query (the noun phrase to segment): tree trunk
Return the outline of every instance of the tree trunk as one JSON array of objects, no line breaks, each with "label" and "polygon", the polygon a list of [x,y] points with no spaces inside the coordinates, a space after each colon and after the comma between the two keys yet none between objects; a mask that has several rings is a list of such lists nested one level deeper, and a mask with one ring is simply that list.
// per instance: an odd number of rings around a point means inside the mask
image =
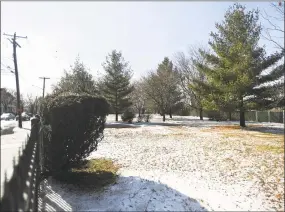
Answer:
[{"label": "tree trunk", "polygon": [[243,99],[241,96],[240,101],[240,125],[241,127],[245,127],[246,126],[245,123],[245,116],[243,104]]},{"label": "tree trunk", "polygon": [[232,113],[230,112],[229,111],[228,116],[230,122],[232,119],[232,115],[231,117]]},{"label": "tree trunk", "polygon": [[116,107],[115,111],[116,117],[116,121],[118,121],[118,110],[117,112],[118,108],[118,97],[117,92],[116,90],[115,103],[115,109]]},{"label": "tree trunk", "polygon": [[138,113],[139,111],[139,117],[141,117],[141,110],[139,108]]},{"label": "tree trunk", "polygon": [[203,108],[200,108],[199,110],[200,120],[203,120]]},{"label": "tree trunk", "polygon": [[171,108],[169,112],[170,118],[172,118],[172,112]]},{"label": "tree trunk", "polygon": [[165,122],[165,113],[163,113],[163,122]]},{"label": "tree trunk", "polygon": [[3,105],[3,106],[4,111],[2,112],[6,113],[8,110],[8,105]]}]

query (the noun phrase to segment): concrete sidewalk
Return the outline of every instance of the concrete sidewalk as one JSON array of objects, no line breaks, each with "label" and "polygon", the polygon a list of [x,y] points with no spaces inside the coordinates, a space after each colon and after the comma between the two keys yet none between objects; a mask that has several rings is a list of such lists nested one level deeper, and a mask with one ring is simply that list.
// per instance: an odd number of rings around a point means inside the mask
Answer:
[{"label": "concrete sidewalk", "polygon": [[[27,137],[30,133],[31,124],[30,121],[27,121],[23,122],[23,128],[21,129],[17,127],[17,122],[13,121],[10,121],[12,122],[6,125],[10,127],[14,126],[13,132],[15,132],[13,134],[1,135],[1,187],[3,188],[2,184],[3,185],[5,177],[5,170],[7,173],[7,177],[9,180],[13,173],[13,159],[15,156],[16,160],[16,164],[18,160],[18,154],[19,148],[21,148]],[[1,197],[3,193],[3,189],[1,189]],[[0,127],[3,127],[2,123]]]}]

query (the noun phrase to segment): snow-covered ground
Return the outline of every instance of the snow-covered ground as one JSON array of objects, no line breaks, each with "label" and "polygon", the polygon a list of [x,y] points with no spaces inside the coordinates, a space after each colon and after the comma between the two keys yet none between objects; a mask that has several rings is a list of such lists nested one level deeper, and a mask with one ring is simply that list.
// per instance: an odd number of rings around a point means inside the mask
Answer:
[{"label": "snow-covered ground", "polygon": [[[1,127],[2,129],[13,128],[13,134],[1,135],[1,187],[2,187],[4,180],[5,172],[6,170],[7,174],[8,181],[12,175],[13,171],[13,158],[15,157],[17,163],[19,149],[25,141],[25,140],[27,136],[30,132],[30,121],[24,121],[23,124],[23,128],[21,129],[17,127],[18,122],[16,121],[2,121],[1,119]],[[3,193],[3,189],[1,189],[1,197]]]},{"label": "snow-covered ground", "polygon": [[120,165],[120,176],[116,184],[111,186],[100,192],[90,191],[79,191],[71,186],[63,185],[51,179],[44,182],[46,190],[43,200],[45,210],[50,211],[64,210],[69,211],[191,211],[261,211],[284,210],[284,153],[257,150],[265,145],[277,148],[281,148],[284,141],[279,140],[284,136],[279,134],[284,128],[284,124],[260,123],[255,123],[256,127],[274,129],[274,135],[258,131],[236,130],[232,129],[222,130],[210,128],[217,125],[235,125],[239,122],[223,122],[201,121],[196,117],[173,117],[173,121],[167,120],[166,122],[176,126],[163,126],[160,115],[153,117],[151,125],[143,125],[133,124],[131,128],[111,128],[114,117],[109,116],[107,122],[109,127],[105,129],[105,137],[98,147],[98,151],[91,154],[90,158],[106,157],[111,159]]},{"label": "snow-covered ground", "polygon": [[1,130],[6,129],[10,127],[16,127],[18,122],[14,120],[8,120],[10,121],[2,120],[1,120],[0,124],[1,122]]}]

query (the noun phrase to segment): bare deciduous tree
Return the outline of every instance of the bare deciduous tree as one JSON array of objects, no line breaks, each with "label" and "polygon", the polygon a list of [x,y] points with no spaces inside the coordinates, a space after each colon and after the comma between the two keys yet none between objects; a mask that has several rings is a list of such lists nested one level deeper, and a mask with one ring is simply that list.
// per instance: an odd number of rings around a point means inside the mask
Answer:
[{"label": "bare deciduous tree", "polygon": [[208,52],[207,48],[203,46],[199,45],[191,45],[188,50],[188,54],[186,55],[182,52],[180,52],[176,53],[175,58],[176,58],[175,63],[176,66],[179,74],[180,84],[181,89],[183,92],[184,97],[186,104],[188,104],[193,108],[199,111],[200,115],[200,120],[203,120],[203,113],[202,98],[203,98],[199,93],[195,92],[192,90],[190,85],[193,83],[193,79],[198,79],[202,81],[206,81],[205,75],[197,70],[195,66],[195,62],[201,63],[205,63],[206,61],[201,52]]},{"label": "bare deciduous tree", "polygon": [[27,110],[27,112],[28,112],[34,115],[35,114],[39,113],[40,106],[40,102],[42,98],[42,97],[39,98],[35,97],[35,98],[30,94],[28,94],[27,97],[24,102],[25,102],[25,106]]},{"label": "bare deciduous tree", "polygon": [[[269,14],[265,11],[263,11],[263,15],[261,12],[261,15],[263,18],[268,24],[268,26],[264,26],[263,29],[262,37],[269,41],[274,43],[276,47],[282,50],[284,50],[284,20],[285,22],[284,15],[284,9],[285,5],[283,1],[283,5],[279,5],[275,3],[270,3],[271,7],[273,7],[275,12],[271,15]],[[281,27],[277,24],[280,23]]]},{"label": "bare deciduous tree", "polygon": [[132,93],[130,95],[131,100],[133,104],[133,108],[138,112],[140,118],[142,113],[143,114],[144,111],[147,98],[144,89],[144,85],[142,80],[137,80],[139,81],[134,82],[134,89]]},{"label": "bare deciduous tree", "polygon": [[144,78],[145,86],[145,91],[149,99],[151,99],[156,107],[159,111],[159,112],[163,117],[163,121],[165,121],[165,115],[167,111],[167,98],[163,81],[162,77],[160,77],[154,72],[150,72],[147,77]]}]

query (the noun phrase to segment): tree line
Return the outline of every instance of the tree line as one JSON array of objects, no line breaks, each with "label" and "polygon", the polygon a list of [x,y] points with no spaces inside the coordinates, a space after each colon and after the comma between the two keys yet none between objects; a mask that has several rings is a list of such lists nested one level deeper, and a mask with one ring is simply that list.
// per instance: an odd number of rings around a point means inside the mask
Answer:
[{"label": "tree line", "polygon": [[145,113],[160,113],[164,122],[168,114],[172,119],[172,114],[190,107],[198,110],[201,121],[205,111],[221,111],[227,113],[230,120],[232,112],[238,111],[240,115],[240,126],[245,126],[245,111],[253,109],[259,110],[280,107],[284,107],[284,96],[283,92],[284,82],[280,80],[284,74],[284,47],[279,48],[275,53],[268,55],[264,47],[258,44],[262,35],[262,27],[259,22],[259,10],[247,11],[244,5],[236,3],[227,10],[221,23],[215,23],[216,31],[210,33],[209,45],[191,45],[187,53],[181,52],[176,53],[173,61],[166,57],[152,70],[138,80],[132,82],[133,70],[120,51],[114,50],[106,56],[106,60],[102,65],[105,72],[103,77],[94,78],[86,66],[77,58],[74,64],[69,71],[65,71],[64,75],[54,87],[53,93],[70,92],[91,94],[105,97],[111,106],[112,113],[114,113],[116,122],[119,114],[130,108],[140,116]]}]

